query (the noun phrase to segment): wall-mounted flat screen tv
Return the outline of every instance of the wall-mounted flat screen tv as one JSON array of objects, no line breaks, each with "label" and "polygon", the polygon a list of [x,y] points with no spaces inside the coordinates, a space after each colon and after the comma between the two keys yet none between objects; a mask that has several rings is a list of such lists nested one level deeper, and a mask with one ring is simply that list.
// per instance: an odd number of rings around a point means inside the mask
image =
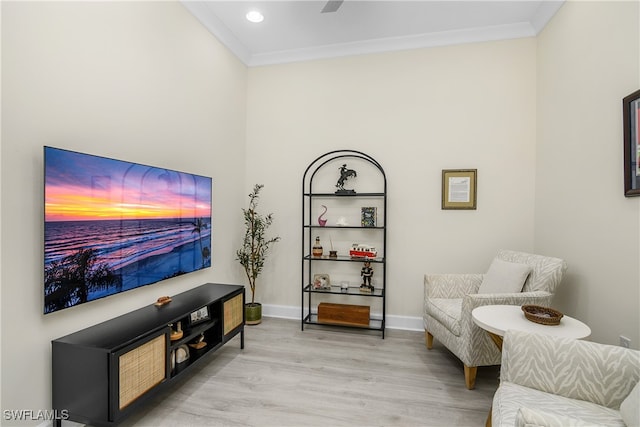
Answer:
[{"label": "wall-mounted flat screen tv", "polygon": [[44,314],[49,313],[209,267],[212,260],[212,179],[208,177],[50,147],[44,147]]}]

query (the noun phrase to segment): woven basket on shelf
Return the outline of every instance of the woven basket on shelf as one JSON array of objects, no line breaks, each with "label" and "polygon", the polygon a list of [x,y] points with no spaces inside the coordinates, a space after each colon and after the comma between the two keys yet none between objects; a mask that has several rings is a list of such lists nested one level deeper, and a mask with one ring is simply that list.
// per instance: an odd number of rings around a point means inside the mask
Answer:
[{"label": "woven basket on shelf", "polygon": [[546,307],[535,305],[523,305],[521,308],[524,313],[525,317],[529,320],[533,322],[545,325],[558,325],[560,321],[563,316],[563,313],[548,307]]}]

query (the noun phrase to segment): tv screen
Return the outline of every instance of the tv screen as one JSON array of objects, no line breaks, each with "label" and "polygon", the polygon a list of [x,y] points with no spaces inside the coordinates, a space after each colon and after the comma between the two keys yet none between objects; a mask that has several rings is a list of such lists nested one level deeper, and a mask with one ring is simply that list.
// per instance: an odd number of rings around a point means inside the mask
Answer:
[{"label": "tv screen", "polygon": [[212,179],[208,177],[50,147],[44,148],[44,314],[49,313],[212,266],[211,239]]}]

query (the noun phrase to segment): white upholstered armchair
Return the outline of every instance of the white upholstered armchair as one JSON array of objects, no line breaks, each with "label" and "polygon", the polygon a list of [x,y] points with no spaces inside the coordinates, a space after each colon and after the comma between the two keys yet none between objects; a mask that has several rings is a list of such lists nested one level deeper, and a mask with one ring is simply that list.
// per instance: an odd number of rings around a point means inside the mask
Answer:
[{"label": "white upholstered armchair", "polygon": [[610,427],[617,426],[640,426],[640,351],[621,347],[580,340],[510,330],[505,333],[502,351],[502,364],[500,374],[500,385],[493,399],[491,424],[495,427],[534,426]]},{"label": "white upholstered armchair", "polygon": [[478,366],[500,365],[501,353],[487,333],[473,322],[471,313],[474,308],[485,305],[517,305],[530,304],[550,306],[551,301],[567,267],[566,262],[561,259],[507,250],[500,250],[494,259],[486,274],[426,274],[424,278],[424,326],[427,349],[431,349],[434,337],[464,363],[465,386],[473,390]]}]

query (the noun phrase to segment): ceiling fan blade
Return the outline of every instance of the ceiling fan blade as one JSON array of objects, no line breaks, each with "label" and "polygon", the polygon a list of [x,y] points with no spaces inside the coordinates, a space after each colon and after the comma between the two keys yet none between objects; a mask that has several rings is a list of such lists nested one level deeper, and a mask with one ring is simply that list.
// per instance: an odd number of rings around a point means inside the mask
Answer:
[{"label": "ceiling fan blade", "polygon": [[327,2],[321,11],[321,13],[327,13],[334,12],[338,10],[342,4],[344,0],[328,0]]}]

